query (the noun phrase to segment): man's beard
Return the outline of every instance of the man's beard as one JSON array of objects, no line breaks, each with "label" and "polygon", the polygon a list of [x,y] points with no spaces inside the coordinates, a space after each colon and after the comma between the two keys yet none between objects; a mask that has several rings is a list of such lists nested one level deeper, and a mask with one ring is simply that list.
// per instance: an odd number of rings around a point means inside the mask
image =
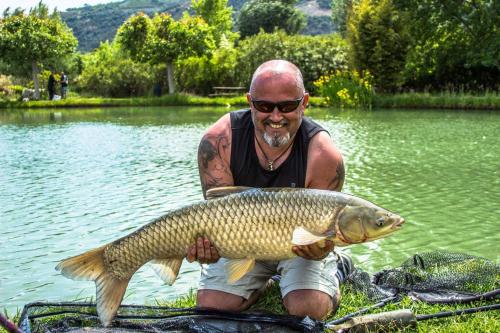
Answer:
[{"label": "man's beard", "polygon": [[264,132],[263,137],[264,141],[270,146],[275,148],[284,146],[288,144],[290,140],[290,134],[286,132],[286,135],[280,136],[278,132],[275,132],[275,134],[271,136],[266,132]]}]

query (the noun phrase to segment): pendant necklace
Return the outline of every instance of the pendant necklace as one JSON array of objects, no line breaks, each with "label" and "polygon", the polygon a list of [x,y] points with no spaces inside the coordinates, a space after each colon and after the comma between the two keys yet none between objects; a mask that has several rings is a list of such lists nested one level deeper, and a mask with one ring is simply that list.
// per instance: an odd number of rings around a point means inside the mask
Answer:
[{"label": "pendant necklace", "polygon": [[255,140],[257,143],[257,144],[265,158],[267,162],[267,170],[272,171],[274,170],[274,168],[273,164],[287,152],[293,144],[294,140],[291,140],[291,141],[285,150],[281,153],[275,158],[271,160],[272,159],[269,159],[261,146],[256,137]]}]

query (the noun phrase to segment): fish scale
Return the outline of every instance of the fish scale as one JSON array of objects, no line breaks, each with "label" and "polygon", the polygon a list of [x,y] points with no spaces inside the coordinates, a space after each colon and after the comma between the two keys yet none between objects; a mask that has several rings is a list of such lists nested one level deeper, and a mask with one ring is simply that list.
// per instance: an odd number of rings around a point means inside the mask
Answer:
[{"label": "fish scale", "polygon": [[209,190],[207,195],[214,198],[174,210],[128,235],[101,247],[62,261],[57,267],[65,276],[75,279],[95,280],[97,288],[97,309],[103,325],[109,325],[115,315],[132,275],[144,264],[151,261],[160,277],[170,284],[174,282],[189,247],[193,245],[198,237],[203,236],[208,238],[221,256],[231,259],[226,265],[228,281],[233,282],[239,279],[252,269],[255,260],[268,260],[277,261],[291,258],[295,256],[291,249],[293,245],[306,245],[330,238],[337,246],[364,242],[382,237],[395,231],[405,221],[400,217],[363,199],[339,192],[320,190],[291,188],[259,189],[230,187]]}]

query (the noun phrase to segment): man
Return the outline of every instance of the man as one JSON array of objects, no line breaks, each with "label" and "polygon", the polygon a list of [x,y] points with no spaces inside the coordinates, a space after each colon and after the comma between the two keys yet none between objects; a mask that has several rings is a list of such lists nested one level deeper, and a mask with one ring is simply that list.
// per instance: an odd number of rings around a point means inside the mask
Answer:
[{"label": "man", "polygon": [[51,73],[49,76],[47,86],[49,100],[53,100],[54,99],[55,91],[56,80],[55,78],[54,71],[51,71]]},{"label": "man", "polygon": [[[303,116],[310,96],[305,91],[302,76],[299,69],[291,63],[283,60],[272,60],[261,65],[254,73],[247,99],[251,109],[233,112],[224,116],[208,129],[201,141],[198,154],[199,170],[204,196],[209,188],[224,186],[282,187],[301,187],[341,191],[344,179],[343,158],[326,131],[317,124]],[[281,275],[280,285],[284,304],[290,314],[321,319],[336,309],[340,297],[337,277],[337,256],[333,252],[333,243],[329,241],[322,248],[317,244],[305,246],[293,246],[292,251],[300,257],[279,262],[258,262],[253,270],[234,284],[227,283],[224,271],[225,258],[220,258],[217,250],[207,238],[200,237],[188,251],[187,257],[190,262],[196,260],[204,264],[197,299],[198,306],[225,310],[238,311],[244,310],[254,303],[271,276],[277,273]]]},{"label": "man", "polygon": [[61,84],[61,98],[63,99],[67,98],[66,97],[68,86],[68,76],[63,72],[61,72],[60,82]]}]

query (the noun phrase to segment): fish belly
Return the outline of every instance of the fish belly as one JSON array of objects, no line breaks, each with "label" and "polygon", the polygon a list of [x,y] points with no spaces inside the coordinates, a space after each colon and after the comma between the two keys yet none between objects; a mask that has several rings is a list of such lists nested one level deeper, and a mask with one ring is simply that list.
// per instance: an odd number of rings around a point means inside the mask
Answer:
[{"label": "fish belly", "polygon": [[145,226],[132,234],[116,241],[108,246],[105,252],[105,259],[116,277],[130,277],[136,270],[147,262],[154,259],[179,258],[185,257],[188,247],[194,244],[198,236],[206,236],[217,249],[220,255],[227,258],[254,258],[258,260],[279,260],[288,259],[294,256],[291,243],[293,231],[300,226],[313,230],[320,231],[326,228],[324,215],[321,209],[325,207],[316,198],[300,197],[277,193],[272,195],[264,194],[233,196],[207,201],[174,211]]}]

